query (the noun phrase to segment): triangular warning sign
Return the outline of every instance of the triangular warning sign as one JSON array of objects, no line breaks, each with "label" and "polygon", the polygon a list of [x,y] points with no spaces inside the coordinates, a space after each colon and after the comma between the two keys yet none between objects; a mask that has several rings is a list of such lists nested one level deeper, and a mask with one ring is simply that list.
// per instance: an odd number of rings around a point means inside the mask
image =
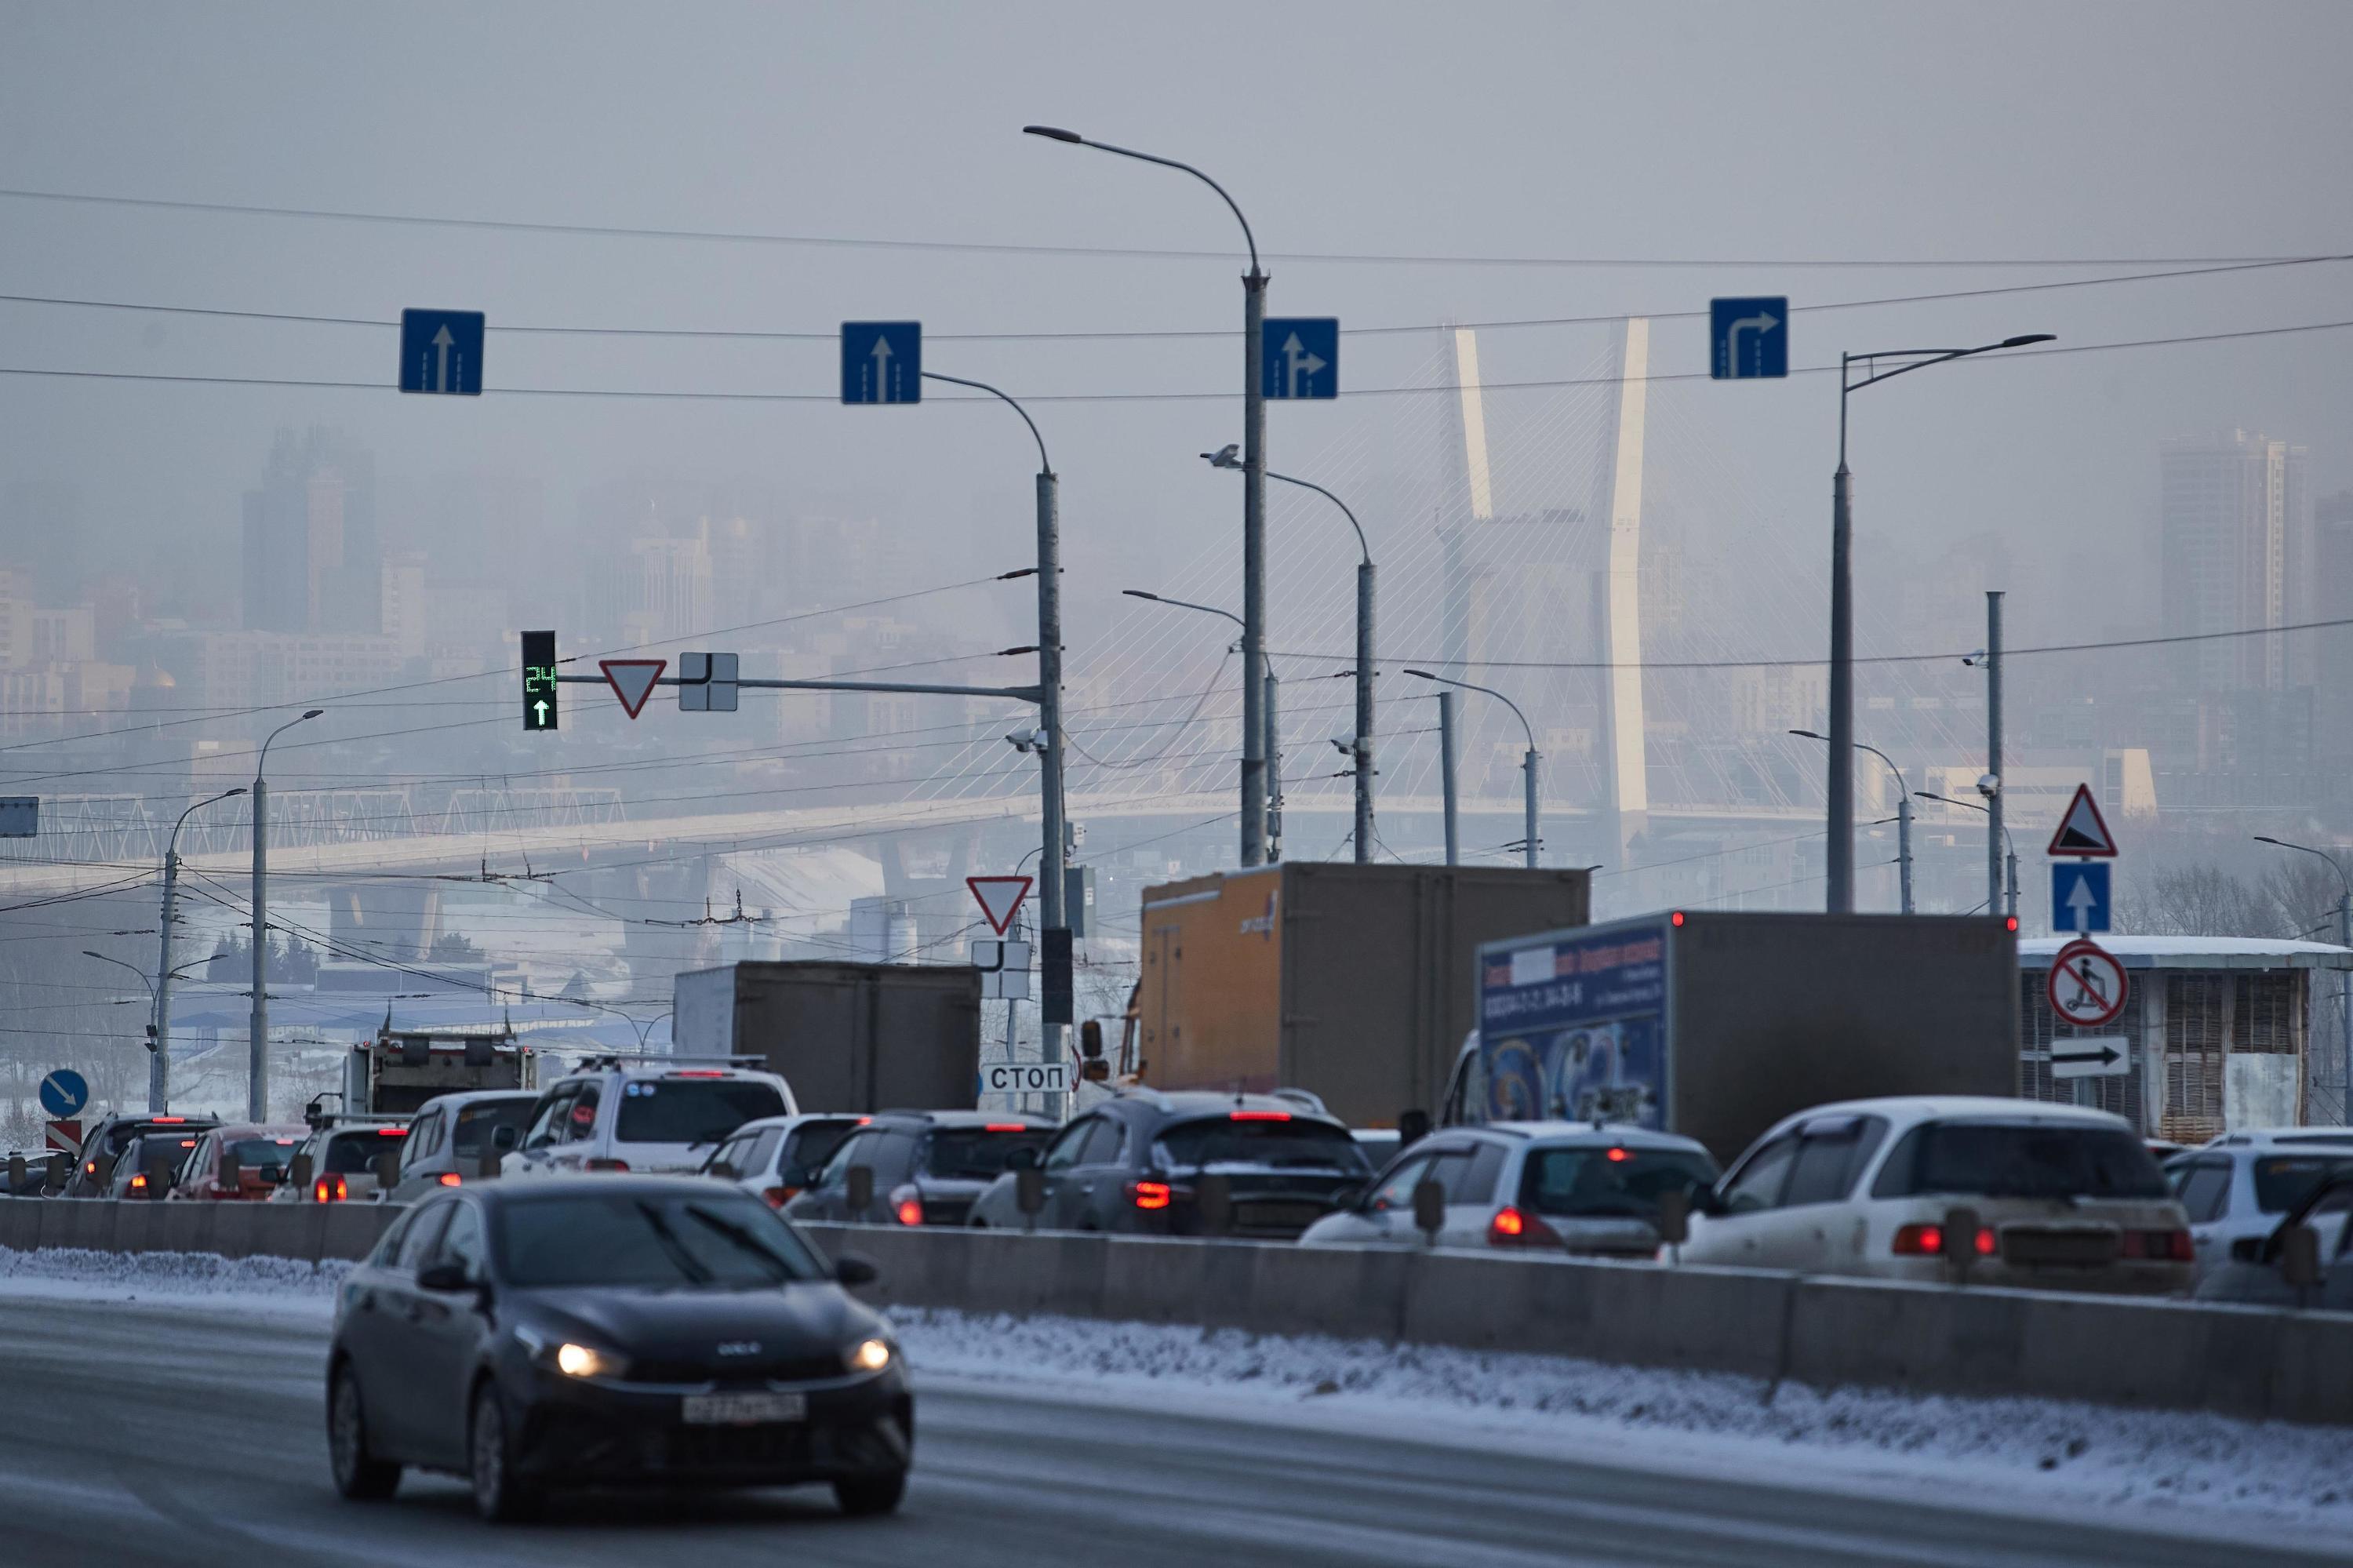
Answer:
[{"label": "triangular warning sign", "polygon": [[1026,876],[1000,876],[966,877],[967,885],[993,930],[1001,937],[1008,929],[1018,910],[1032,885],[1032,878]]},{"label": "triangular warning sign", "polygon": [[2101,814],[2087,784],[2080,784],[2050,843],[2046,854],[2052,856],[2114,858],[2118,853],[2115,841]]},{"label": "triangular warning sign", "polygon": [[600,667],[628,716],[634,719],[638,715],[667,664],[667,660],[600,660]]}]

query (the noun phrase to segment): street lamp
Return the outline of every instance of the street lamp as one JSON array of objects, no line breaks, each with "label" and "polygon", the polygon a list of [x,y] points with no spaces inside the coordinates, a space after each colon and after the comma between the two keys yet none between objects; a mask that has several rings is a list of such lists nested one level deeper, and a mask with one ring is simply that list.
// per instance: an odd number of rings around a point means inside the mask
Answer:
[{"label": "street lamp", "polygon": [[149,1072],[149,1111],[160,1113],[169,1109],[170,982],[174,975],[171,960],[179,861],[176,853],[176,837],[189,816],[202,807],[248,793],[241,786],[190,805],[179,817],[169,838],[164,865],[158,980],[152,989],[154,1012],[152,1036],[153,1054]]},{"label": "street lamp", "polygon": [[[1988,805],[1941,795],[1933,791],[1923,790],[1915,792],[1919,799],[1934,800],[1986,814],[1989,819],[1989,838],[1997,836],[2007,851],[2008,883],[2006,913],[2013,920],[2017,917],[2019,906],[2018,859],[2014,841],[2006,823],[1997,819]],[[1994,900],[1989,896],[1986,906],[1990,911]]]},{"label": "street lamp", "polygon": [[[1369,863],[1373,858],[1374,726],[1376,570],[1363,528],[1351,509],[1334,493],[1314,482],[1270,471],[1265,476],[1316,493],[1333,503],[1349,521],[1360,547],[1356,590],[1355,696],[1356,715],[1352,761],[1355,779],[1355,858],[1357,863]],[[1200,454],[1216,468],[1240,469],[1236,447],[1229,444],[1217,452]]]},{"label": "street lamp", "polygon": [[[1283,798],[1279,711],[1279,677],[1269,662],[1264,677],[1261,717],[1263,726],[1262,752],[1268,762],[1268,863],[1280,860]],[[1123,596],[1218,616],[1241,626],[1241,618],[1219,607],[1190,602],[1139,589],[1123,589]]]},{"label": "street lamp", "polygon": [[[1973,348],[1888,350],[1867,354],[1842,353],[1839,435],[1839,462],[1834,476],[1831,571],[1827,804],[1826,810],[1828,885],[1825,906],[1831,913],[1851,913],[1853,900],[1852,702],[1852,630],[1851,560],[1852,478],[1847,461],[1848,400],[1852,393],[1917,369],[1985,353],[2053,341],[2054,334],[2019,335]],[[1900,361],[1894,368],[1878,372],[1875,362],[1881,358]],[[1852,377],[1852,367],[1860,361],[1868,373],[1860,380]]]},{"label": "street lamp", "polygon": [[[1900,768],[1887,754],[1874,747],[1857,742],[1857,748],[1871,752],[1888,766],[1897,783],[1899,790],[1897,822],[1899,829],[1900,912],[1907,916],[1915,914],[1911,833],[1911,795]],[[1809,729],[1790,729],[1788,733],[1795,736],[1827,742],[1827,736]]]},{"label": "street lamp", "polygon": [[1221,185],[1196,167],[1169,158],[1090,140],[1068,129],[1029,124],[1024,132],[1177,170],[1194,176],[1218,193],[1241,226],[1251,265],[1244,279],[1244,385],[1243,673],[1244,702],[1243,752],[1240,773],[1240,863],[1245,866],[1262,864],[1267,860],[1269,780],[1263,738],[1267,728],[1261,713],[1265,671],[1265,543],[1264,539],[1265,415],[1261,372],[1262,334],[1268,278],[1261,269],[1253,234],[1240,208]]},{"label": "street lamp", "polygon": [[1519,719],[1528,740],[1523,766],[1525,778],[1525,865],[1533,870],[1538,865],[1538,822],[1539,757],[1532,729],[1523,712],[1507,697],[1493,689],[1408,667],[1404,673],[1444,685],[1483,694],[1504,703]]},{"label": "street lamp", "polygon": [[[2353,972],[2340,972],[2339,998],[2341,1064],[2345,1072],[2339,1088],[2345,1123],[2353,1126]],[[2316,855],[2327,863],[2337,874],[2344,889],[2338,906],[2338,945],[2353,948],[2353,877],[2336,855],[2314,847],[2263,835],[2253,835],[2256,842]]]},{"label": "street lamp", "polygon": [[[287,729],[321,715],[326,710],[314,708],[279,726],[266,737],[258,754],[256,776],[252,787],[252,988],[248,1050],[248,1119],[257,1123],[268,1121],[269,1066],[267,1050],[268,1017],[266,986],[267,931],[266,895],[267,789],[263,775],[269,746]],[[164,940],[169,940],[167,922]]]},{"label": "street lamp", "polygon": [[[925,371],[922,377],[989,393],[1008,406],[1023,419],[1039,451],[1040,468],[1036,479],[1039,675],[1037,750],[1040,765],[1041,820],[1040,920],[1043,932],[1064,932],[1067,856],[1061,700],[1062,637],[1060,622],[1059,484],[1039,428],[1018,401],[990,384]],[[1061,1022],[1048,1019],[1041,1026],[1049,1044],[1059,1044]],[[1051,981],[1058,970],[1056,961],[1050,958],[1042,967],[1042,976]],[[1053,1011],[1050,990],[1042,1001],[1041,1018]],[[1067,982],[1068,969],[1060,971]]]}]

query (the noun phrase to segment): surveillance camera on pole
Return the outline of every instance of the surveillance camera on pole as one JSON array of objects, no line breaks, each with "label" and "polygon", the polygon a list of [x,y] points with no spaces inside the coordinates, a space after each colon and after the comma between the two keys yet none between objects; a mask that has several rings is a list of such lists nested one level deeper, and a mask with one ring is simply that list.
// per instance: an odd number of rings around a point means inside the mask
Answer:
[{"label": "surveillance camera on pole", "polygon": [[1999,796],[2001,790],[2001,780],[1998,775],[1988,773],[1980,777],[1976,785],[1977,791],[1988,800],[1991,800]]}]

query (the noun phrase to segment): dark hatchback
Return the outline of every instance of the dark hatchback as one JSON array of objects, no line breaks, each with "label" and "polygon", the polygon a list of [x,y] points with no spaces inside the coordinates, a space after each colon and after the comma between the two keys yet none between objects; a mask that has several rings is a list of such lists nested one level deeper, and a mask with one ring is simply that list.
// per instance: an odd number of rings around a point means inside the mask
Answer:
[{"label": "dark hatchback", "polygon": [[[1035,1220],[1039,1228],[1135,1234],[1293,1240],[1373,1173],[1361,1147],[1343,1124],[1281,1097],[1134,1089],[1101,1104],[1063,1128],[1040,1159],[1045,1202]],[[993,1183],[973,1206],[970,1224],[1017,1229],[1027,1222],[1018,1204],[1018,1174],[1010,1173]]]},{"label": "dark hatchback", "polygon": [[[892,1223],[903,1225],[964,1225],[978,1196],[1025,1151],[1033,1160],[1053,1138],[1056,1124],[1045,1118],[1015,1113],[895,1111],[876,1115],[837,1148],[809,1187],[787,1204],[785,1212],[797,1221],[849,1223]],[[852,1203],[850,1171],[862,1167],[871,1172],[871,1194],[862,1209]]]},{"label": "dark hatchback", "polygon": [[852,1257],[833,1266],[786,1221],[741,1189],[694,1178],[602,1175],[448,1189],[403,1215],[340,1287],[328,1372],[328,1448],[337,1489],[352,1499],[388,1498],[406,1466],[455,1473],[470,1479],[479,1510],[492,1520],[532,1518],[552,1489],[616,1484],[750,1486],[829,1482],[845,1512],[872,1515],[898,1506],[913,1454],[913,1388],[888,1326],[844,1288],[872,1280],[872,1266]]}]

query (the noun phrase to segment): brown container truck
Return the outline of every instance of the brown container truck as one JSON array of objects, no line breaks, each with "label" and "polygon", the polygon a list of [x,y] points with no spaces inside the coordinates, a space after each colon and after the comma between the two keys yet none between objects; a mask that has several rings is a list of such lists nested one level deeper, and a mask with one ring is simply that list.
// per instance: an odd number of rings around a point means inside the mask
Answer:
[{"label": "brown container truck", "polygon": [[1153,1088],[1258,1092],[1293,1087],[1317,1094],[1331,1111],[1354,1126],[1393,1126],[1405,1110],[1434,1112],[1476,1013],[1474,959],[1481,944],[1527,932],[1582,924],[1588,916],[1589,883],[1584,871],[1293,863],[1216,874],[1146,889],[1142,897],[1141,973],[1127,1074]]}]

